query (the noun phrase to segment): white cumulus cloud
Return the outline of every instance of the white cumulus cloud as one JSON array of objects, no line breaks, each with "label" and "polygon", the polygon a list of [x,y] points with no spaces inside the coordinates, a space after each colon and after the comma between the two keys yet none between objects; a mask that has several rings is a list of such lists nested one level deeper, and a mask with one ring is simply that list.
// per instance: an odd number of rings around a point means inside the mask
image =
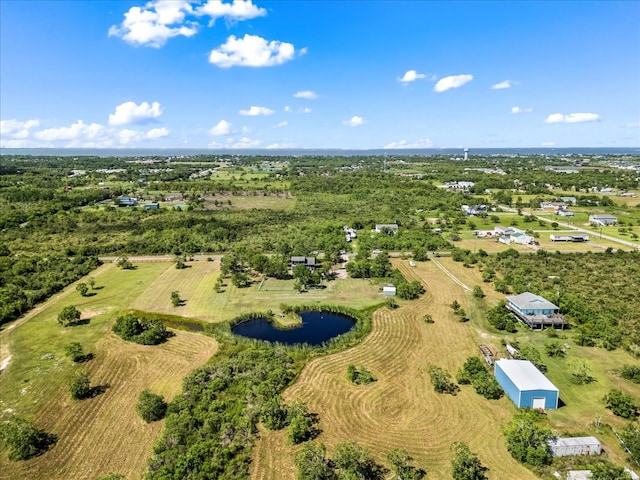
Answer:
[{"label": "white cumulus cloud", "polygon": [[287,105],[287,106],[284,107],[284,111],[288,113],[292,112],[292,108],[291,107]]},{"label": "white cumulus cloud", "polygon": [[361,116],[356,115],[351,118],[352,119],[345,120],[341,123],[344,125],[352,127],[356,127],[361,125],[366,122],[365,121]]},{"label": "white cumulus cloud", "polygon": [[209,62],[220,67],[227,68],[234,66],[263,67],[279,65],[293,59],[295,52],[295,48],[293,44],[276,40],[270,41],[256,35],[245,34],[243,38],[237,38],[233,35],[228,37],[226,43],[215,49],[210,52]]},{"label": "white cumulus cloud", "polygon": [[295,98],[312,99],[316,99],[318,98],[318,94],[313,91],[307,90],[303,91],[299,91],[297,92],[292,96]]},{"label": "white cumulus cloud", "polygon": [[170,132],[167,128],[154,128],[147,131],[128,129],[118,129],[109,127],[96,123],[87,124],[82,119],[68,126],[45,129],[34,133],[35,138],[49,145],[68,147],[91,148],[130,146],[141,142],[154,140],[168,136]]},{"label": "white cumulus cloud", "polygon": [[161,128],[154,128],[147,131],[145,135],[145,139],[152,140],[168,136],[170,132],[167,128],[163,127]]},{"label": "white cumulus cloud", "polygon": [[232,133],[231,124],[224,119],[219,121],[216,125],[209,130],[209,135],[215,136],[228,135]]},{"label": "white cumulus cloud", "polygon": [[266,107],[255,106],[251,106],[248,110],[239,110],[239,114],[246,116],[267,116],[276,112]]},{"label": "white cumulus cloud", "polygon": [[426,78],[426,74],[419,73],[415,70],[407,70],[403,76],[397,80],[402,83],[409,83],[417,80]]},{"label": "white cumulus cloud", "polygon": [[502,89],[506,89],[511,88],[514,84],[515,83],[510,80],[506,80],[493,85],[492,85],[491,89],[497,90]]},{"label": "white cumulus cloud", "polygon": [[40,122],[38,119],[34,119],[23,121],[21,121],[14,119],[8,120],[0,120],[0,135],[3,137],[8,137],[11,139],[19,140],[28,138],[30,134],[30,129],[40,126]]},{"label": "white cumulus cloud", "polygon": [[274,128],[280,128],[284,127],[288,125],[288,121],[285,120],[280,122],[275,125],[274,124]]},{"label": "white cumulus cloud", "polygon": [[584,122],[595,121],[600,120],[600,116],[595,113],[571,113],[569,114],[555,113],[549,115],[545,121],[545,123],[579,123]]},{"label": "white cumulus cloud", "polygon": [[299,109],[299,113],[307,114],[312,112],[312,109],[308,107],[304,107],[304,108]]},{"label": "white cumulus cloud", "polygon": [[119,37],[131,45],[159,48],[163,46],[169,38],[179,36],[190,37],[196,34],[199,26],[193,22],[185,22],[186,15],[194,12],[190,2],[181,0],[154,0],[149,2],[143,7],[132,7],[125,14],[125,18],[119,26],[112,25],[108,32],[109,36]]},{"label": "white cumulus cloud", "polygon": [[114,113],[109,115],[109,125],[124,125],[140,123],[156,118],[162,115],[163,109],[158,101],[151,104],[147,102],[143,102],[139,105],[132,101],[128,101],[117,106]]},{"label": "white cumulus cloud", "polygon": [[455,75],[444,77],[439,80],[434,87],[434,91],[440,93],[448,90],[454,88],[458,88],[469,82],[473,79],[473,75],[467,74],[463,74],[459,75]]},{"label": "white cumulus cloud", "polygon": [[231,143],[226,145],[229,148],[256,148],[261,145],[261,141],[248,138],[249,137],[243,137],[236,142]]},{"label": "white cumulus cloud", "polygon": [[518,106],[514,106],[513,108],[512,106],[510,113],[512,114],[529,113],[533,111],[533,109],[531,108],[522,108]]},{"label": "white cumulus cloud", "polygon": [[241,21],[263,16],[267,14],[266,10],[253,4],[251,0],[234,0],[229,3],[225,3],[220,0],[209,0],[201,6],[197,7],[195,11],[197,15],[201,16],[205,15],[211,17],[213,22],[215,19],[223,17],[231,21]]},{"label": "white cumulus cloud", "polygon": [[397,142],[392,142],[384,146],[385,149],[392,149],[415,148],[429,148],[433,146],[433,142],[427,138],[425,139],[421,139],[415,142],[409,142],[403,139]]}]

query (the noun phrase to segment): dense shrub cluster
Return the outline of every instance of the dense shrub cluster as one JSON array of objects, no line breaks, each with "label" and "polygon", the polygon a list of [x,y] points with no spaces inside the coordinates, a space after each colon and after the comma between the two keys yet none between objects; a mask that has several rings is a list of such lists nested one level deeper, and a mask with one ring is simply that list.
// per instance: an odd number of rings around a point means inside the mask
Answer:
[{"label": "dense shrub cluster", "polygon": [[294,377],[293,360],[286,349],[262,346],[246,348],[213,364],[197,369],[185,379],[182,392],[169,404],[163,436],[156,445],[149,466],[148,479],[183,478],[247,478],[251,459],[251,448],[259,419],[273,414],[273,401]]},{"label": "dense shrub cluster", "polygon": [[484,362],[477,357],[472,356],[467,358],[463,366],[458,373],[456,377],[457,382],[462,385],[468,384],[472,384],[477,393],[488,399],[500,399],[504,394],[504,392],[498,383],[488,370]]},{"label": "dense shrub cluster", "polygon": [[164,342],[171,336],[171,332],[168,331],[160,319],[141,319],[131,314],[126,314],[117,318],[116,322],[112,328],[113,332],[125,340],[145,345],[156,345]]}]

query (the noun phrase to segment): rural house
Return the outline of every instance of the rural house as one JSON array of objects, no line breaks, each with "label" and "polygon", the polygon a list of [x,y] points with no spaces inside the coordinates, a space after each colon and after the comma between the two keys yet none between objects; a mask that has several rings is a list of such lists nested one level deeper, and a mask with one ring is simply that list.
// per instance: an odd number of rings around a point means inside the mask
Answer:
[{"label": "rural house", "polygon": [[292,269],[299,265],[303,265],[307,267],[312,270],[316,268],[316,258],[314,257],[296,256],[292,256],[290,260],[291,266]]},{"label": "rural house", "polygon": [[615,225],[617,222],[617,217],[612,215],[602,214],[598,214],[594,215],[589,215],[589,223],[598,226],[606,226]]},{"label": "rural house", "polygon": [[495,362],[495,368],[494,375],[496,380],[518,408],[547,409],[556,409],[558,405],[559,391],[529,360],[522,360],[500,359]]},{"label": "rural house", "polygon": [[538,328],[542,329],[549,326],[554,327],[560,326],[562,329],[568,323],[564,316],[559,314],[559,307],[540,296],[529,292],[525,292],[518,295],[505,297],[507,301],[506,308],[512,312],[518,320],[524,323],[532,329]]},{"label": "rural house", "polygon": [[375,232],[378,233],[385,232],[392,233],[396,233],[399,227],[397,224],[378,224],[376,225],[375,226]]}]

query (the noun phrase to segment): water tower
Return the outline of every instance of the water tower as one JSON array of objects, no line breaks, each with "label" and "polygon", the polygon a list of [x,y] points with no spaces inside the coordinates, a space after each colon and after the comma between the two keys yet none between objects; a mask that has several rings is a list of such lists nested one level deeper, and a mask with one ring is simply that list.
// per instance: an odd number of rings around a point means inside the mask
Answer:
[{"label": "water tower", "polygon": [[465,161],[468,160],[468,156],[469,150],[470,149],[466,148],[464,150],[464,159]]}]

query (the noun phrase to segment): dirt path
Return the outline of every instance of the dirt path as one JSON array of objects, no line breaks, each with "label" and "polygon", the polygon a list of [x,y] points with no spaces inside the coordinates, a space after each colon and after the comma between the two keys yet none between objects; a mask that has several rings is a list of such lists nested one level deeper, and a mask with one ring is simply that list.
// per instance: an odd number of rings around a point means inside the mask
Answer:
[{"label": "dirt path", "polygon": [[465,290],[470,292],[472,289],[461,281],[461,280],[454,275],[441,264],[437,259],[433,258],[432,257],[432,262],[440,269],[451,279]]}]

